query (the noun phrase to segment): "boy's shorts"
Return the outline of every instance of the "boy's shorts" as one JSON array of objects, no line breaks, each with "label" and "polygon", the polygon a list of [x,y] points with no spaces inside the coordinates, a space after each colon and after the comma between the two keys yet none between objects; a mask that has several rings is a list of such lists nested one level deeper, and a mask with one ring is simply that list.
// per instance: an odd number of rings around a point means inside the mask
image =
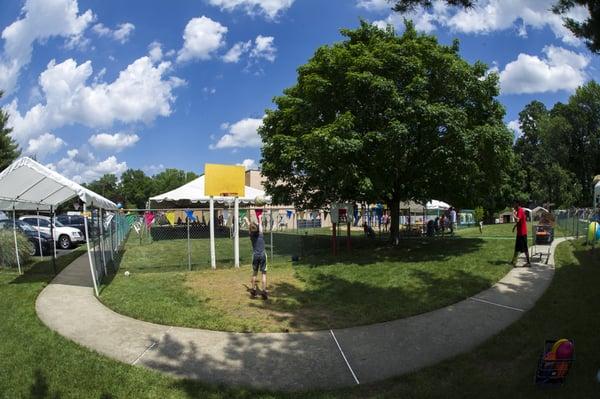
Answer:
[{"label": "boy's shorts", "polygon": [[266,260],[266,256],[265,255],[259,256],[254,255],[256,256],[253,256],[252,266],[253,270],[253,275],[257,275],[259,270],[260,270],[262,274],[266,274],[267,270]]}]

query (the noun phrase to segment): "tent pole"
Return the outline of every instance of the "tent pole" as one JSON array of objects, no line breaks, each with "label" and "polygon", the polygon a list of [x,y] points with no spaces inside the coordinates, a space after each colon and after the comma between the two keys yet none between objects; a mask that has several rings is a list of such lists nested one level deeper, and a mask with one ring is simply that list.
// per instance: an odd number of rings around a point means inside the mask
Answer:
[{"label": "tent pole", "polygon": [[57,274],[56,265],[56,241],[54,238],[54,210],[52,205],[50,208],[51,215],[50,218],[51,218],[50,225],[51,230],[50,234],[52,238],[53,244],[53,259],[52,257],[53,270],[55,275]]},{"label": "tent pole", "polygon": [[105,247],[104,226],[103,228],[104,222],[102,208],[98,208],[98,220],[100,228],[100,236],[99,245],[102,256],[102,259],[105,276],[108,276],[107,269],[105,255]]},{"label": "tent pole", "polygon": [[23,274],[22,273],[19,254],[18,250],[18,246],[16,228],[16,213],[14,205],[13,206],[13,231],[15,247],[15,251],[17,263],[18,271],[19,274]]},{"label": "tent pole", "polygon": [[190,233],[189,214],[186,218],[187,222],[187,241],[188,261],[188,268],[191,272],[191,256],[190,237]]},{"label": "tent pole", "polygon": [[273,262],[273,250],[274,252],[273,245],[273,230],[274,224],[273,213],[273,209],[270,209],[270,215],[269,219],[270,225],[270,242],[271,250],[270,248],[271,256],[271,262]]},{"label": "tent pole", "polygon": [[239,257],[239,198],[235,196],[234,201],[234,214],[233,218],[234,238],[234,264],[236,268],[240,268]]},{"label": "tent pole", "polygon": [[113,266],[112,267],[116,273],[116,269],[114,265],[114,245],[113,234],[113,230],[112,225],[113,227],[113,222],[116,223],[116,212],[111,219],[111,223],[109,225],[110,248],[111,254],[111,261]]},{"label": "tent pole", "polygon": [[93,282],[93,285],[96,296],[99,296],[99,292],[98,290],[97,283],[95,275],[90,246],[90,238],[88,226],[87,215],[86,217],[87,211],[87,206],[84,202],[83,209],[84,223],[85,233],[87,238],[86,243],[89,263],[90,265],[90,270]]},{"label": "tent pole", "polygon": [[37,218],[38,236],[39,254],[43,261],[43,251],[41,239],[41,235],[39,221],[39,209],[38,207],[36,214],[37,214]]},{"label": "tent pole", "polygon": [[211,196],[209,202],[209,207],[210,213],[209,218],[210,228],[209,226],[210,236],[210,245],[211,267],[212,269],[216,269],[216,265],[215,244],[215,240],[214,217],[214,198],[215,197]]}]

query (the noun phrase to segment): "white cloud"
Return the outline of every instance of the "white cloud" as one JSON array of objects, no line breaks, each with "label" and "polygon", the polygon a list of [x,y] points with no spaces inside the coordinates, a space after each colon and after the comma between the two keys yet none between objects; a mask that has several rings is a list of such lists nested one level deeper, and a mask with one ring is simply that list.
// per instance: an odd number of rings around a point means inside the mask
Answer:
[{"label": "white cloud", "polygon": [[261,14],[272,20],[277,18],[282,13],[291,7],[295,0],[208,0],[211,5],[219,7],[222,9],[230,12],[237,8],[243,9],[248,15],[252,15]]},{"label": "white cloud", "polygon": [[520,53],[516,60],[509,63],[500,73],[501,94],[539,93],[548,92],[555,92],[560,90],[573,91],[587,80],[585,69],[590,63],[589,57],[568,50],[560,47],[547,46],[542,50],[546,57]]},{"label": "white cloud", "polygon": [[404,29],[404,20],[407,19],[412,20],[417,31],[426,33],[430,33],[437,29],[435,24],[436,20],[435,15],[421,8],[418,8],[406,14],[392,13],[384,20],[373,21],[373,24],[384,30],[387,25],[391,25],[399,29]]},{"label": "white cloud", "polygon": [[178,52],[177,61],[182,62],[196,59],[205,60],[211,59],[214,52],[225,45],[225,38],[228,28],[209,18],[203,16],[199,18],[194,18],[189,21],[185,28],[183,36],[184,42],[183,48]]},{"label": "white cloud", "polygon": [[258,165],[256,161],[253,159],[244,159],[241,163],[237,164],[240,166],[244,166],[246,170],[254,170],[258,169]]},{"label": "white cloud", "polygon": [[246,42],[239,42],[234,45],[230,49],[222,58],[225,63],[238,63],[243,55],[249,53],[249,58],[256,60],[264,59],[271,62],[274,62],[276,58],[277,49],[274,44],[274,37],[258,35],[254,41],[250,40]]},{"label": "white cloud", "polygon": [[277,48],[274,45],[274,37],[267,37],[260,35],[255,38],[255,45],[250,54],[251,57],[257,59],[263,58],[271,62],[275,62]]},{"label": "white cloud", "polygon": [[376,11],[389,10],[393,7],[389,0],[358,0],[356,5],[360,8],[363,8],[369,11]]},{"label": "white cloud", "polygon": [[229,63],[238,63],[240,60],[242,55],[246,53],[251,49],[252,45],[252,40],[245,42],[239,42],[235,44],[228,51],[222,58],[224,62]]},{"label": "white cloud", "polygon": [[155,165],[153,164],[151,165],[147,165],[142,168],[142,169],[147,175],[152,176],[157,174],[165,170],[165,166],[162,164]]},{"label": "white cloud", "polygon": [[57,137],[52,134],[47,132],[43,134],[36,138],[33,138],[28,141],[28,145],[25,153],[28,155],[35,155],[38,159],[42,159],[46,156],[57,152],[66,143],[61,138]]},{"label": "white cloud", "polygon": [[148,46],[149,54],[149,55],[151,59],[154,63],[161,61],[163,57],[162,46],[160,42],[154,41]]},{"label": "white cloud", "polygon": [[133,32],[136,26],[128,22],[119,24],[115,30],[112,30],[101,23],[96,24],[92,28],[92,30],[101,37],[108,37],[123,44],[127,42],[132,32]]},{"label": "white cloud", "polygon": [[235,148],[250,147],[260,147],[262,143],[257,131],[262,125],[264,119],[246,118],[232,124],[225,123],[221,125],[222,129],[228,131],[218,141],[216,144],[208,146],[211,149]]},{"label": "white cloud", "polygon": [[512,120],[507,123],[507,127],[514,132],[515,138],[516,139],[522,136],[523,134],[522,129],[521,129],[519,120]]},{"label": "white cloud", "polygon": [[[418,30],[429,32],[435,30],[436,26],[443,26],[460,33],[483,34],[509,29],[514,29],[519,36],[526,37],[529,29],[540,29],[547,27],[551,29],[555,37],[570,45],[580,45],[581,41],[577,38],[565,27],[561,16],[555,14],[550,10],[556,1],[552,0],[480,0],[474,7],[467,9],[459,7],[448,7],[444,1],[435,0],[431,11],[420,7],[409,13],[402,15],[392,12],[387,19],[375,22],[379,27],[388,23],[401,28],[403,24],[403,18],[414,19]],[[589,14],[585,7],[578,6],[569,11],[567,16],[580,21],[585,19]],[[358,5],[371,10],[381,10],[383,5],[381,0],[359,0]]]},{"label": "white cloud", "polygon": [[27,0],[22,10],[22,15],[14,22],[5,28],[2,32],[2,38],[4,42],[4,50],[0,57],[0,87],[7,93],[11,93],[16,86],[20,70],[31,62],[33,46],[34,42],[43,42],[52,37],[63,37],[73,44],[82,41],[82,34],[95,17],[90,9],[79,15],[77,0]]},{"label": "white cloud", "polygon": [[109,150],[119,152],[126,148],[134,146],[140,139],[138,135],[134,134],[118,133],[114,134],[100,133],[101,134],[92,135],[88,141],[94,148],[98,149]]},{"label": "white cloud", "polygon": [[185,83],[180,78],[164,76],[170,71],[170,63],[165,61],[155,66],[149,57],[142,57],[136,60],[120,73],[117,79],[111,83],[100,83],[86,84],[93,72],[90,60],[79,65],[71,58],[57,65],[53,59],[39,78],[39,83],[46,100],[45,104],[39,103],[32,107],[23,115],[18,110],[18,103],[14,99],[6,108],[9,114],[9,123],[14,129],[11,135],[20,143],[26,143],[28,139],[36,136],[48,130],[77,123],[93,128],[107,127],[116,122],[128,123],[139,122],[149,123],[159,116],[168,116],[172,113],[171,106],[175,99],[172,93],[173,89]]},{"label": "white cloud", "polygon": [[67,157],[63,158],[56,163],[46,165],[52,169],[79,183],[88,182],[95,180],[108,173],[114,174],[118,177],[128,169],[126,162],[119,162],[115,156],[110,156],[103,160],[98,161],[94,155],[83,148],[67,150]]}]

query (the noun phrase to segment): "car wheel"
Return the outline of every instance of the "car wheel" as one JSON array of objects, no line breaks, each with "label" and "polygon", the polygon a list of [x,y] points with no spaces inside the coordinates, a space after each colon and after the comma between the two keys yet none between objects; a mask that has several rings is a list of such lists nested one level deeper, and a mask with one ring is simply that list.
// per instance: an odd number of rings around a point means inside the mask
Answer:
[{"label": "car wheel", "polygon": [[32,244],[29,251],[29,255],[32,256],[37,256],[38,254],[38,246],[34,243],[30,243]]},{"label": "car wheel", "polygon": [[70,238],[66,235],[61,235],[59,238],[59,244],[60,248],[65,250],[70,248],[71,246],[71,242]]}]

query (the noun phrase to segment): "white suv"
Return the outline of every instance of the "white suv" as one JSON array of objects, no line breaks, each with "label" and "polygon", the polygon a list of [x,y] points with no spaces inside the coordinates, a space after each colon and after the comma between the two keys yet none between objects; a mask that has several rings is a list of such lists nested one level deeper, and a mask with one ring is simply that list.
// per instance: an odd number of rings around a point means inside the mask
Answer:
[{"label": "white suv", "polygon": [[[53,231],[54,239],[61,249],[68,249],[75,245],[82,243],[85,240],[79,229],[62,225],[61,223],[55,220]],[[39,223],[39,230],[44,233],[51,234],[51,221],[50,217],[33,215],[25,215],[27,216],[22,216],[18,219],[30,224],[37,231]]]}]

